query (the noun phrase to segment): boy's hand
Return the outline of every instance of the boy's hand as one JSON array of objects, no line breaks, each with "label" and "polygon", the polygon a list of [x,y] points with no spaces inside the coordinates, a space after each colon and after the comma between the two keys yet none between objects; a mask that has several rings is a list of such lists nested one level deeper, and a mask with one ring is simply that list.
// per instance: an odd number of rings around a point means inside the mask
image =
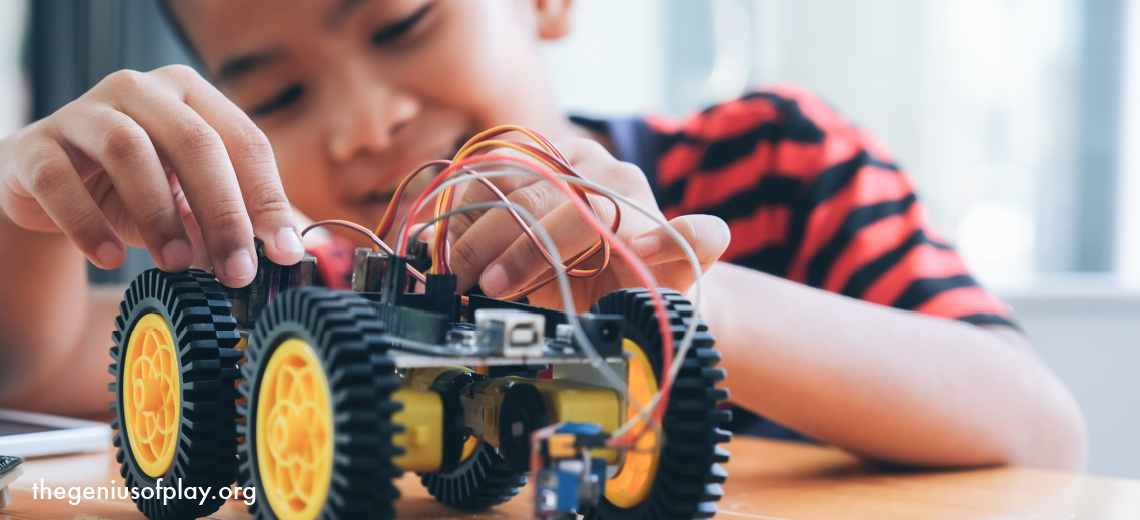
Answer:
[{"label": "boy's hand", "polygon": [[148,248],[158,267],[170,271],[213,266],[219,279],[230,287],[251,283],[255,271],[254,234],[265,242],[267,255],[276,262],[289,265],[302,259],[303,249],[294,217],[281,186],[270,142],[246,115],[190,67],[172,66],[145,73],[124,70],[110,75],[84,95],[45,118],[0,141],[0,208],[15,224],[32,231],[62,232],[96,265],[107,270],[123,263],[126,245]]},{"label": "boy's hand", "polygon": [[[549,272],[549,267],[541,254],[505,209],[495,208],[489,211],[470,213],[453,218],[449,228],[452,269],[459,277],[459,290],[464,291],[476,283],[490,296],[500,297],[524,288]],[[564,193],[550,182],[531,176],[491,178],[509,200],[524,207],[535,216],[551,236],[564,260],[586,249],[599,239],[599,234],[590,227]],[[695,281],[692,270],[679,245],[656,223],[637,211],[623,205],[618,235],[647,264],[660,286],[687,291]],[[579,139],[557,146],[581,177],[614,189],[661,216],[647,179],[636,166],[616,160],[596,141]],[[729,229],[722,219],[707,215],[685,215],[669,222],[693,248],[704,272],[716,262],[729,244]],[[613,253],[610,268],[595,278],[572,279],[576,307],[586,308],[608,292],[621,288],[644,285],[628,265]],[[455,208],[498,199],[482,185],[471,182]],[[553,283],[529,296],[534,304],[562,308],[555,283]],[[603,198],[591,196],[593,206],[603,224],[611,222],[614,216],[613,204]]]}]

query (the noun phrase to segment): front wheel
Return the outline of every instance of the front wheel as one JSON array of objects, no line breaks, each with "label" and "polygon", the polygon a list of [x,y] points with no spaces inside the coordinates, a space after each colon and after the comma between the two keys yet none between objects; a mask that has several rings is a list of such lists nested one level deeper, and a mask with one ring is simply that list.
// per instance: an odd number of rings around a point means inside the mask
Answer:
[{"label": "front wheel", "polygon": [[[729,452],[718,445],[731,439],[730,433],[722,429],[731,419],[730,412],[716,408],[719,402],[728,398],[728,391],[714,386],[725,377],[724,370],[716,367],[721,354],[713,348],[713,338],[702,321],[673,386],[661,427],[662,439],[648,431],[638,444],[638,450],[630,450],[619,473],[607,482],[604,496],[597,505],[583,511],[586,520],[676,520],[712,517],[717,512],[716,503],[724,493],[720,486],[728,475],[720,465],[728,460]],[[655,393],[667,367],[663,367],[661,332],[648,291],[641,289],[615,291],[605,296],[592,309],[593,313],[619,315],[625,317],[623,348],[630,357],[628,385],[630,399],[645,405]],[[662,290],[675,346],[679,344],[694,315],[690,304],[678,292]],[[631,408],[626,416],[635,414]]]},{"label": "front wheel", "polygon": [[391,480],[402,473],[391,461],[399,450],[392,445],[393,424],[390,416],[400,408],[390,397],[400,384],[382,337],[383,327],[370,303],[355,294],[314,288],[297,289],[277,297],[262,313],[246,351],[247,360],[242,368],[245,379],[239,387],[246,402],[239,409],[245,424],[238,429],[245,437],[239,450],[244,486],[254,488],[257,495],[249,510],[258,519],[312,520],[317,519],[388,519],[394,516],[393,502],[399,495]]}]

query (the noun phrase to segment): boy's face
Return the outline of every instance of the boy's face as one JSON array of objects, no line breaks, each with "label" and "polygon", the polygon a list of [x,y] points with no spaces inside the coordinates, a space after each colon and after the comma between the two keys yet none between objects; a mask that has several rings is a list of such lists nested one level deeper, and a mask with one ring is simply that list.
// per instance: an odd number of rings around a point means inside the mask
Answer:
[{"label": "boy's face", "polygon": [[[557,135],[565,123],[551,101],[538,51],[539,39],[559,37],[568,29],[568,2],[547,0],[211,0],[175,0],[172,9],[218,87],[251,116],[272,142],[282,181],[291,202],[311,219],[346,219],[370,227],[378,221],[399,181],[417,166],[431,159],[450,158],[457,146],[478,131],[501,124],[520,124]],[[424,175],[411,191],[418,192],[429,177]]]}]

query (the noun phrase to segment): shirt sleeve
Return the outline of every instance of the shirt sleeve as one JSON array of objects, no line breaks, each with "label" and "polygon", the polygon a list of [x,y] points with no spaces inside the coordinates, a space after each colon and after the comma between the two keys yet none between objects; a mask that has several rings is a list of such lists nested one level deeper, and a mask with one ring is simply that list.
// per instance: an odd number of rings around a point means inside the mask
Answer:
[{"label": "shirt sleeve", "polygon": [[320,238],[310,240],[306,251],[317,259],[316,269],[319,285],[339,290],[350,290],[354,264],[355,252],[355,245],[349,240],[343,237],[331,234]]},{"label": "shirt sleeve", "polygon": [[678,125],[653,122],[664,137],[658,168],[659,202],[668,218],[691,213],[717,214],[729,224],[733,239],[722,260],[771,273],[803,284],[874,303],[980,325],[1004,325],[1016,328],[1008,306],[979,286],[956,251],[930,226],[908,176],[892,162],[889,155],[873,137],[850,124],[815,96],[793,87],[758,92],[696,114]]}]

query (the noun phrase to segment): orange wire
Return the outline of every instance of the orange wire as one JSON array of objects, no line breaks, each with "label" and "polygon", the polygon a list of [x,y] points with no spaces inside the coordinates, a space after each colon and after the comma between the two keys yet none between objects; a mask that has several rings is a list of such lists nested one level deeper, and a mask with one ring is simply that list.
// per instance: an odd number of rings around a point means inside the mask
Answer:
[{"label": "orange wire", "polygon": [[[515,150],[562,174],[579,177],[559,151],[546,138],[528,129],[511,124],[487,130],[470,139],[456,154],[452,161],[429,185],[413,204],[409,220],[423,206],[426,196],[457,170],[481,163],[504,162],[521,164],[552,181],[569,196],[572,203],[601,236],[601,241],[572,259],[566,271],[595,254],[599,248],[603,253],[603,267],[595,270],[574,270],[578,273],[600,273],[608,263],[611,245],[630,265],[638,278],[648,287],[656,287],[653,276],[628,247],[615,237],[620,221],[620,208],[612,198],[605,197],[615,204],[615,218],[608,229],[598,220],[587,195],[602,195],[596,191],[562,182],[541,167],[515,157],[489,154],[493,149],[504,148]],[[650,291],[651,300],[662,334],[663,366],[667,369],[672,365],[673,341],[663,299],[657,291]],[[446,238],[447,218],[436,223],[433,271],[446,270],[447,248]],[[377,230],[384,228],[385,234],[390,228],[399,200],[408,181],[429,165],[424,165],[402,181]],[[672,383],[666,370],[662,383],[660,400],[651,418],[655,423],[661,421],[666,410]],[[449,186],[436,197],[436,217],[449,211],[454,199],[454,186]],[[528,144],[491,139],[512,131],[522,133],[536,142],[542,150]],[[636,434],[630,433],[620,439],[612,439],[612,445],[629,445],[636,442],[648,429],[649,424]],[[406,222],[397,247],[398,253],[403,254],[409,229]],[[557,277],[553,277],[508,297],[518,297],[545,285]],[[543,245],[533,237],[540,250],[549,255]],[[482,151],[482,157],[473,157]],[[468,298],[460,297],[465,304]]]},{"label": "orange wire", "polygon": [[[570,262],[564,266],[569,276],[585,278],[595,276],[601,273],[608,266],[608,258],[604,259],[602,265],[598,267],[584,270],[574,268],[579,264],[594,256],[600,248],[600,242],[590,248],[572,257]],[[508,212],[539,251],[548,265],[555,267],[555,261],[532,230],[514,208],[506,208]],[[508,296],[502,299],[513,300],[532,292],[556,279],[556,276],[551,276],[520,291],[512,297]],[[509,203],[509,199],[488,178],[476,179],[494,193],[499,200]],[[446,243],[444,240],[436,240],[436,251],[443,251],[441,264],[445,268],[440,272],[449,272]],[[439,215],[450,211],[450,203],[440,208]],[[600,194],[618,208],[616,201],[607,195]],[[475,173],[468,167],[463,167],[462,172],[469,174]],[[613,227],[615,231],[620,223],[620,219]],[[441,236],[446,236],[446,231],[441,231]]]},{"label": "orange wire", "polygon": [[[457,170],[482,162],[514,162],[524,165],[551,180],[570,196],[570,200],[602,237],[599,245],[604,253],[603,266],[608,264],[611,245],[616,246],[620,256],[626,260],[645,286],[654,287],[655,283],[649,269],[636,261],[636,255],[617,239],[616,233],[620,220],[620,206],[614,203],[614,220],[608,230],[597,219],[587,195],[601,195],[590,189],[558,182],[550,173],[535,165],[511,156],[487,154],[494,148],[508,148],[528,156],[554,171],[578,177],[560,152],[545,138],[532,131],[513,125],[506,125],[479,133],[459,149],[450,165],[435,178],[413,204],[412,216],[422,208],[425,196]],[[662,335],[662,365],[669,368],[673,359],[673,341],[665,309],[665,303],[658,292],[651,291],[650,296]],[[659,424],[666,412],[671,384],[667,372],[661,386],[661,399],[650,420]],[[447,230],[446,219],[437,222],[435,235],[437,258],[447,258],[446,233],[438,233]],[[454,186],[448,186],[435,200],[437,215],[447,212],[454,201]],[[541,148],[510,141],[490,139],[512,131],[519,132],[535,141]],[[641,432],[628,434],[620,439],[612,439],[612,445],[623,446],[637,441],[648,428],[643,428]],[[396,248],[400,253],[404,252],[409,228],[405,225]],[[592,247],[570,262],[585,260],[597,251]],[[394,210],[391,205],[385,213],[385,220],[391,220],[388,214]],[[536,284],[525,291],[534,291],[540,285]],[[473,156],[481,152],[485,154],[477,159]]]},{"label": "orange wire", "polygon": [[[651,272],[629,247],[617,238],[613,230],[608,229],[600,222],[587,201],[583,201],[574,196],[570,186],[539,166],[517,157],[501,155],[487,155],[453,162],[451,166],[434,179],[431,183],[412,205],[413,214],[418,211],[426,201],[426,195],[443,183],[448,176],[458,169],[475,163],[479,160],[492,161],[513,162],[524,166],[547,178],[569,196],[571,201],[583,216],[587,217],[588,224],[604,236],[606,242],[616,248],[618,253],[630,266],[641,283],[648,288],[658,287]],[[662,336],[662,366],[666,367],[660,391],[660,398],[652,416],[653,422],[660,422],[666,410],[671,390],[672,380],[667,369],[672,365],[674,345],[670,324],[663,297],[658,291],[650,290],[649,294]],[[627,435],[614,441],[615,445],[626,445],[639,439],[640,435]],[[396,250],[402,255],[408,231],[406,224]]]},{"label": "orange wire", "polygon": [[[608,267],[609,261],[608,249],[600,266],[590,269],[576,269],[577,266],[595,256],[599,250],[603,249],[600,242],[570,258],[563,266],[568,275],[573,277],[586,278],[596,276],[602,272]],[[553,268],[557,263],[533,231],[516,211],[510,209],[509,211],[527,236],[535,245],[546,262]],[[501,297],[500,299],[511,301],[519,299],[557,280],[557,274],[552,274],[514,293]],[[615,221],[612,226],[614,233],[620,224],[620,209],[615,214]],[[615,208],[618,207],[615,200],[604,194],[599,194],[615,204]],[[509,201],[495,188],[500,200]],[[484,177],[480,181],[489,182]]]},{"label": "orange wire", "polygon": [[396,211],[399,206],[403,194],[411,180],[423,171],[432,166],[449,166],[451,162],[446,160],[435,160],[423,164],[403,179],[397,188],[380,222],[375,229],[374,234],[379,237],[383,237],[389,232],[391,227],[394,222]]},{"label": "orange wire", "polygon": [[[494,128],[476,135],[460,148],[452,161],[462,161],[484,150],[489,151],[500,148],[513,149],[537,160],[554,170],[564,174],[579,177],[558,150],[548,140],[534,132],[518,126],[509,125]],[[608,244],[601,239],[565,267],[569,276],[582,277],[596,276],[608,266],[610,253]],[[620,207],[612,198],[573,184],[569,188],[585,202],[590,203],[587,194],[600,195],[609,200],[615,206],[615,218],[610,230],[615,232],[620,224]],[[520,132],[536,141],[543,148],[541,150],[524,143],[488,139],[512,131]],[[445,189],[437,199],[436,217],[450,210],[453,199],[454,185]],[[518,299],[554,281],[557,277],[551,276],[503,298],[510,300]],[[436,222],[436,235],[435,250],[441,252],[446,249],[443,245],[446,239],[447,219]],[[584,270],[574,269],[575,266],[596,254],[600,249],[603,253],[602,265],[596,269]],[[527,232],[528,237],[548,260],[548,264],[553,260],[534,234]],[[441,263],[442,257],[437,255],[437,263]],[[521,224],[524,230],[530,230],[525,224]],[[522,219],[515,215],[516,220]]]},{"label": "orange wire", "polygon": [[537,133],[524,127],[513,125],[502,125],[482,132],[471,138],[464,146],[483,141],[514,131],[525,135],[538,143],[544,150],[563,162],[567,162],[560,152],[549,140]]}]

